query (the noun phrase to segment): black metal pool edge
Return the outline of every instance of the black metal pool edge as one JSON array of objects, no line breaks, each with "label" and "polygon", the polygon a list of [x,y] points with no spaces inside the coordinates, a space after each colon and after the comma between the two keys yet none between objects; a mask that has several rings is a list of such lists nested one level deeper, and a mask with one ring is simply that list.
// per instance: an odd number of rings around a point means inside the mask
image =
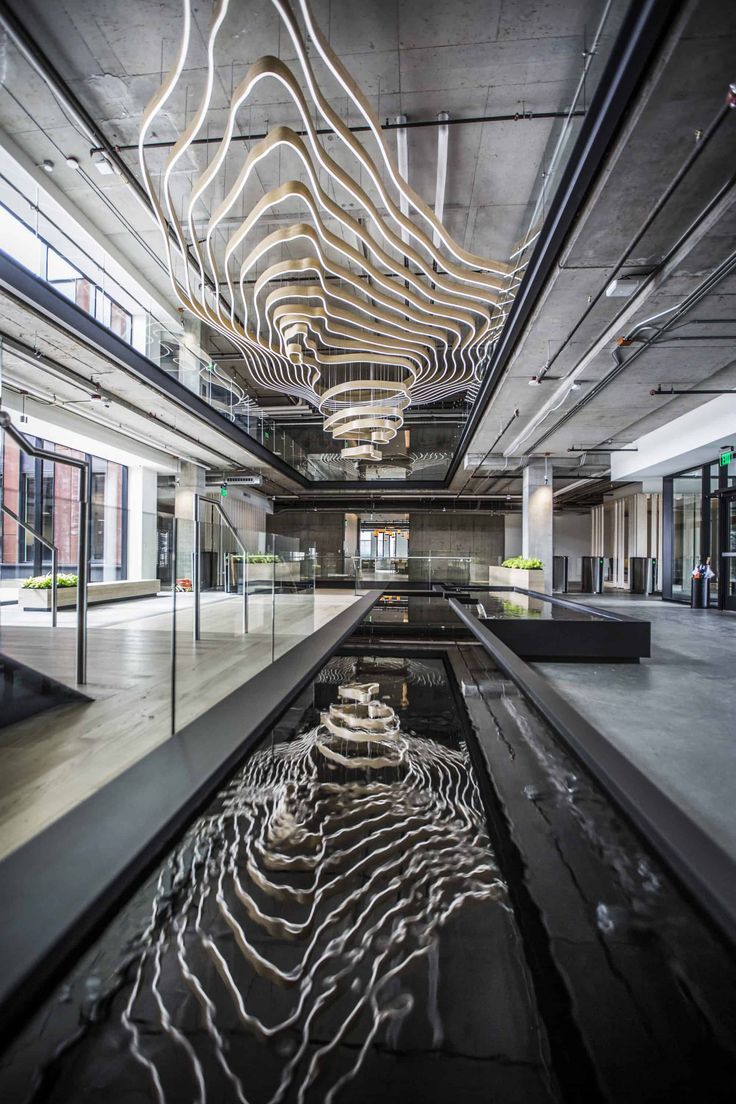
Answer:
[{"label": "black metal pool edge", "polygon": [[639,832],[656,850],[687,891],[730,942],[736,941],[736,861],[665,793],[571,705],[540,675],[534,671],[457,600],[450,598],[450,606],[495,662],[540,711],[557,734],[587,768]]},{"label": "black metal pool edge", "polygon": [[361,598],[176,734],[0,862],[0,1041],[4,1044],[14,1035],[128,896],[133,892],[247,752],[279,718],[380,597],[381,591],[375,590]]}]

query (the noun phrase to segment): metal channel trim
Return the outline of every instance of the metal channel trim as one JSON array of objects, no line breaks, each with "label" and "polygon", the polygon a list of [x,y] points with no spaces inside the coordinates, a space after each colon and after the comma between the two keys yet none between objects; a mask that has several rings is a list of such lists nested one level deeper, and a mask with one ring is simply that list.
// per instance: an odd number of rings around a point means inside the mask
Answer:
[{"label": "metal channel trim", "polygon": [[160,857],[210,799],[250,748],[267,732],[378,600],[382,592],[374,591],[360,599],[165,742],[0,862],[0,1040],[15,1034],[88,945],[155,866]]},{"label": "metal channel trim", "polygon": [[450,606],[498,666],[531,701],[557,734],[585,766],[679,880],[683,886],[730,942],[736,940],[736,861],[662,790],[636,766],[604,735],[589,722],[553,688],[455,599],[450,599]]}]

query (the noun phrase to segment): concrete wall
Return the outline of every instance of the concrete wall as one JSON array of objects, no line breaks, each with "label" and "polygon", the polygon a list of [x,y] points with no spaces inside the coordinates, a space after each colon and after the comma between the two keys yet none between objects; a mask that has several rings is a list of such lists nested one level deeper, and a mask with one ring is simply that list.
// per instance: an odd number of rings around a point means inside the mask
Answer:
[{"label": "concrete wall", "polygon": [[504,552],[504,519],[502,515],[493,516],[487,513],[411,512],[409,516],[409,556],[425,556],[431,552],[433,556],[470,556],[486,564],[496,564]]},{"label": "concrete wall", "polygon": [[574,513],[570,512],[558,513],[554,514],[554,555],[569,556],[568,571],[569,581],[581,581],[581,556],[591,555],[591,524],[590,511],[583,513]]},{"label": "concrete wall", "polygon": [[344,514],[336,511],[332,512],[320,510],[291,510],[281,513],[277,513],[268,517],[268,532],[299,541],[300,550],[316,549],[322,574],[342,573],[344,536]]},{"label": "concrete wall", "polygon": [[222,499],[214,492],[222,504],[227,516],[238,532],[249,552],[266,552],[266,542],[267,520],[272,508],[270,502],[261,495],[231,486],[226,498]]},{"label": "concrete wall", "polygon": [[522,517],[521,513],[504,515],[504,544],[503,559],[522,555]]}]

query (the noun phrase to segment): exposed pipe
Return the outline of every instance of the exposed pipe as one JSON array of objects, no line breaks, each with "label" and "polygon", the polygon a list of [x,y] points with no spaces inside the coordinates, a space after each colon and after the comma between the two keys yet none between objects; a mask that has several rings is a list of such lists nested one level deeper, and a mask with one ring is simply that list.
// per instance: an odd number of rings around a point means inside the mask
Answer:
[{"label": "exposed pipe", "polygon": [[[673,177],[635,234],[612,267],[611,275],[623,266],[633,250],[642,239],[717,132],[733,106],[729,95],[688,156]],[[549,359],[546,367],[550,369],[606,292],[603,286],[590,301],[572,328],[561,343],[557,352]],[[641,290],[643,291],[651,289],[652,282],[668,259],[664,258],[657,270],[649,276]],[[536,427],[532,425],[528,433],[516,439],[513,444],[516,449]]]},{"label": "exposed pipe", "polygon": [[728,256],[698,289],[674,308],[672,318],[656,331],[656,334],[640,345],[630,357],[623,361],[618,359],[618,348],[614,348],[611,353],[616,366],[592,387],[584,396],[535,441],[531,448],[537,448],[607,387],[628,367],[655,343],[657,337],[663,332],[676,320],[693,308],[723,279],[736,269],[736,252]]},{"label": "exposed pipe", "polygon": [[495,447],[504,435],[513,422],[520,415],[520,411],[517,407],[498,435],[484,455],[482,459],[473,469],[460,490],[455,495],[456,501],[466,488],[468,484],[492,453]]},{"label": "exposed pipe", "polygon": [[[0,0],[0,24],[25,60],[46,85],[72,122],[92,144],[89,154],[102,153],[112,163],[122,183],[127,186],[151,219],[156,221],[147,193],[120,154],[123,149],[137,149],[137,146],[117,147],[108,140],[93,118],[68,86],[48,57],[31,37],[4,0]],[[185,261],[199,273],[199,267],[188,247],[183,255]],[[167,234],[178,250],[180,245],[172,227],[167,225]],[[219,296],[219,290],[207,279],[207,287]],[[141,243],[150,253],[150,248],[141,238]],[[125,223],[124,216],[116,210],[117,215]]]},{"label": "exposed pipe", "polygon": [[[602,352],[620,329],[622,318],[627,321],[640,309],[645,299],[665,281],[711,228],[732,207],[736,185],[736,174],[729,178],[667,253],[656,270],[648,277],[640,290],[634,295],[625,309],[609,326],[568,375],[556,392],[509,447],[509,451],[517,452],[549,414],[558,408],[570,392],[572,385],[593,360]],[[707,279],[695,292],[680,303],[645,320],[635,327],[626,338],[628,342],[654,318],[669,314],[669,320],[656,330],[655,336],[644,342],[626,362],[618,362],[615,348],[612,353],[619,367],[598,382],[550,428],[534,441],[527,451],[536,448],[590,401],[619,374],[623,366],[630,364],[676,321],[715,286],[717,282],[729,273],[736,257],[733,253]],[[551,406],[558,395],[562,396],[556,406]]]},{"label": "exposed pipe", "polygon": [[[475,435],[541,293],[550,276],[575,219],[583,208],[583,204],[609,153],[611,143],[619,132],[625,115],[656,51],[660,49],[663,37],[670,29],[682,6],[669,0],[644,0],[639,4],[629,6],[569,159],[566,164],[510,315],[493,350],[491,361],[482,381],[477,399],[457,447],[446,478],[448,483],[455,477],[470,442]],[[670,49],[674,48],[678,35],[670,33]]]},{"label": "exposed pipe", "polygon": [[688,395],[709,394],[711,395],[736,394],[736,389],[732,388],[698,389],[700,388],[686,389],[679,389],[675,388],[663,389],[660,384],[657,389],[653,389],[649,392],[651,396]]},{"label": "exposed pipe", "polygon": [[[399,122],[386,120],[381,126],[381,130],[409,129],[438,127],[456,125],[481,125],[513,121],[531,121],[563,118],[565,119],[585,116],[584,109],[570,112],[564,111],[520,112],[449,118],[445,121],[440,118]],[[231,142],[255,142],[268,137],[268,132],[233,135]],[[175,145],[175,140],[161,140],[144,143],[144,149],[171,148]],[[200,138],[193,140],[190,145],[220,144],[222,136]],[[137,144],[122,144],[114,147],[119,153],[139,150]],[[345,127],[352,133],[370,131],[370,126],[363,124],[357,124]],[[316,135],[328,135],[335,132],[331,128],[315,128]],[[309,133],[304,130],[294,130],[298,136],[305,136]],[[105,152],[101,148],[90,152]]]}]

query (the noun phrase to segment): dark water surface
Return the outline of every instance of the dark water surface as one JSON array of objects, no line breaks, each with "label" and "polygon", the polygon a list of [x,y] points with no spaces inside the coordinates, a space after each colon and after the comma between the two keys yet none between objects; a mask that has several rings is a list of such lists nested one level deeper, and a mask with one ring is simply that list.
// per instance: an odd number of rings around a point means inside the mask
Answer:
[{"label": "dark water surface", "polygon": [[537,714],[476,647],[452,649],[453,670],[433,655],[337,655],[232,778],[168,858],[119,915],[4,1058],[0,1070],[0,1100],[66,1102],[323,1102],[594,1102],[731,1101],[734,1063],[736,972],[733,958],[570,757],[560,749]]}]

